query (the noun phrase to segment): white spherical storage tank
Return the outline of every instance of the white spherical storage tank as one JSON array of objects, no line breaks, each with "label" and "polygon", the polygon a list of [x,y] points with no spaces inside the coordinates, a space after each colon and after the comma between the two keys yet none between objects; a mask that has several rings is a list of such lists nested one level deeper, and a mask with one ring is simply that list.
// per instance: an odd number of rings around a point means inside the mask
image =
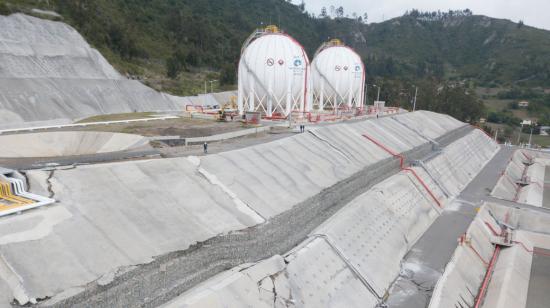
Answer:
[{"label": "white spherical storage tank", "polygon": [[309,60],[303,47],[294,39],[288,35],[279,31],[276,26],[270,26],[265,29],[254,32],[243,46],[239,63],[238,76],[238,107],[240,115],[248,111],[259,112],[269,117],[281,116],[286,117],[293,111],[306,112],[308,108]]},{"label": "white spherical storage tank", "polygon": [[338,40],[333,40],[322,45],[316,53],[311,65],[313,100],[313,107],[319,110],[323,110],[328,109],[333,110],[355,108],[363,108],[364,100],[365,76],[365,68],[360,56],[355,51]]}]

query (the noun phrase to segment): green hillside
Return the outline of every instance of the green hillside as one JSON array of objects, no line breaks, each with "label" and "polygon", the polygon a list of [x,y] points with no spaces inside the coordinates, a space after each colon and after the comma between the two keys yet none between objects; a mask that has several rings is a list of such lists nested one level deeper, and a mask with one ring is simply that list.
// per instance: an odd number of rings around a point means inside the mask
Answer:
[{"label": "green hillside", "polygon": [[0,0],[0,11],[6,13],[27,9],[32,6],[55,10],[61,14],[64,20],[77,28],[94,46],[98,48],[122,71],[153,79],[176,79],[183,72],[209,71],[214,72],[225,70],[225,83],[232,83],[232,73],[237,63],[242,43],[254,28],[271,23],[278,24],[302,43],[311,56],[319,45],[328,38],[339,37],[358,50],[365,59],[371,77],[381,76],[414,78],[435,77],[451,80],[473,80],[478,86],[507,87],[513,85],[550,86],[550,32],[498,19],[473,15],[469,11],[440,14],[414,12],[385,22],[367,25],[352,19],[315,18],[285,0],[176,0],[52,0],[48,1],[30,0]]},{"label": "green hillside", "polygon": [[[151,87],[178,95],[196,94],[204,91],[204,81],[216,79],[215,90],[235,89],[237,64],[243,42],[255,28],[275,23],[303,44],[311,58],[319,45],[330,38],[340,38],[358,51],[366,63],[368,83],[382,85],[381,98],[394,105],[410,108],[414,85],[420,86],[419,107],[448,113],[464,120],[486,117],[502,120],[510,125],[517,125],[517,115],[509,110],[510,98],[508,92],[519,93],[512,100],[529,99],[533,101],[527,115],[550,125],[550,32],[505,20],[474,15],[469,10],[438,13],[408,12],[402,16],[380,23],[365,24],[359,20],[344,18],[315,17],[286,0],[0,0],[0,14],[19,12],[38,15],[30,9],[39,8],[56,11],[63,16],[54,18],[71,24],[121,72],[138,78]],[[369,100],[374,100],[374,91],[370,87]],[[487,111],[478,96],[489,106]],[[38,17],[53,18],[39,13]]]}]

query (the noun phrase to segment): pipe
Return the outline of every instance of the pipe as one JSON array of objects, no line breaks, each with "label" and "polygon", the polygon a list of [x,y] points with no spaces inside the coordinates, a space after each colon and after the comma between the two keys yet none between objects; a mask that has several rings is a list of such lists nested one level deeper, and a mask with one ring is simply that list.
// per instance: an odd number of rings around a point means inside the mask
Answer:
[{"label": "pipe", "polygon": [[[475,300],[474,307],[472,308],[480,308],[486,292],[497,260],[500,253],[501,247],[500,245],[496,245],[494,252],[488,267],[481,287]],[[509,219],[509,212],[507,212],[504,219],[504,223],[508,223]],[[504,236],[505,230],[506,229],[502,229],[500,235],[500,236]],[[494,232],[495,230],[491,227],[491,231]],[[485,224],[489,225],[486,221]]]},{"label": "pipe", "polygon": [[398,157],[400,161],[400,169],[403,171],[408,171],[412,173],[415,177],[421,184],[431,197],[437,204],[439,208],[442,208],[442,204],[440,202],[427,185],[413,169],[404,166],[405,162],[405,159],[403,155],[392,150],[385,146],[381,143],[375,139],[366,134],[363,134],[363,136],[390,154],[395,157]]},{"label": "pipe", "polygon": [[490,262],[485,276],[481,287],[477,297],[475,301],[474,308],[480,308],[489,284],[493,271],[495,265],[497,260],[500,253],[501,248],[502,247],[497,245],[495,249],[492,257]]}]

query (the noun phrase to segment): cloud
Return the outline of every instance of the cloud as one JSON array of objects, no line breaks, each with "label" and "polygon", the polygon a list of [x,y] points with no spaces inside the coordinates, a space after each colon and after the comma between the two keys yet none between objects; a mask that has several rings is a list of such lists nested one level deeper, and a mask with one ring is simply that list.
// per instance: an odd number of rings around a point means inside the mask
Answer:
[{"label": "cloud", "polygon": [[[418,0],[414,1],[406,0],[384,0],[380,1],[358,0],[305,0],[307,10],[316,14],[319,14],[323,6],[328,8],[332,5],[336,7],[343,6],[346,14],[356,13],[362,15],[366,12],[369,17],[369,22],[378,22],[402,15],[406,11],[414,8],[425,11],[446,11],[450,9],[464,9],[469,8],[476,14],[486,15],[492,17],[508,19],[517,22],[522,19],[527,25],[550,30],[550,19],[545,12],[550,12],[550,1],[546,0]],[[296,3],[301,2],[301,0],[292,0]]]}]

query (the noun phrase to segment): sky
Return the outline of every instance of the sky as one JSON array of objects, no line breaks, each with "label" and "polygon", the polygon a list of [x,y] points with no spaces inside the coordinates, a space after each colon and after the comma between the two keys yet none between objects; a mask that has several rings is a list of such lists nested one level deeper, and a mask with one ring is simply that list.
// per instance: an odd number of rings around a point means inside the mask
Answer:
[{"label": "sky", "polygon": [[[354,12],[361,16],[366,12],[369,17],[369,22],[378,22],[402,15],[406,11],[414,8],[424,11],[435,11],[439,10],[444,11],[469,8],[476,14],[499,18],[509,19],[515,22],[523,20],[525,24],[539,28],[550,30],[550,0],[413,0],[379,0],[375,1],[371,0],[304,0],[308,11],[318,15],[324,5],[328,10],[332,4],[335,7],[343,6],[345,13],[350,15]],[[296,4],[301,2],[301,0],[292,0]]]}]

